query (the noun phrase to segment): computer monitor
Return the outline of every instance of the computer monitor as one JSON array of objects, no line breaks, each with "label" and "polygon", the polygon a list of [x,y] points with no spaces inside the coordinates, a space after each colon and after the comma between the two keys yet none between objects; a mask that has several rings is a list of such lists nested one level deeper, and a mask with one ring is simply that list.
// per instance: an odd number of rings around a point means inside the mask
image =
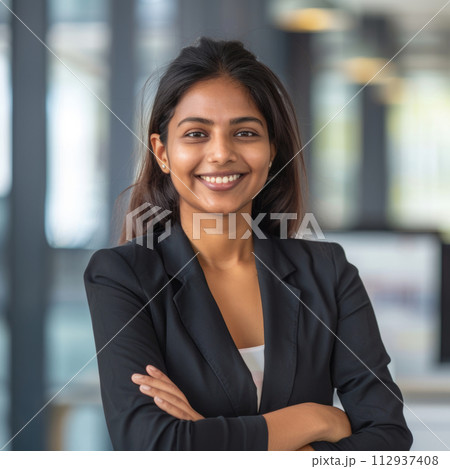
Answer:
[{"label": "computer monitor", "polygon": [[441,341],[440,354],[442,362],[450,362],[450,244],[443,244],[442,249],[442,270],[441,283],[442,287],[441,292]]},{"label": "computer monitor", "polygon": [[[326,241],[336,241],[344,248],[348,261],[357,267],[373,305],[384,343],[392,360],[392,367],[396,374],[404,377],[425,373],[442,360],[448,360],[450,353],[449,346],[441,339],[442,323],[441,306],[442,242],[440,236],[432,232],[386,231],[367,230],[363,231],[329,231],[324,233]],[[448,320],[443,326],[449,327]]]}]

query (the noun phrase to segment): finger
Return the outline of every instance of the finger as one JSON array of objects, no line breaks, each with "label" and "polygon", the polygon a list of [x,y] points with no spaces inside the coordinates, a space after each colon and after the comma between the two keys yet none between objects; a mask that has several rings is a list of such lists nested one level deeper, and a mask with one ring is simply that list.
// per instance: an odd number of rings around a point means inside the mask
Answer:
[{"label": "finger", "polygon": [[158,397],[182,409],[186,410],[190,407],[189,403],[172,393],[156,388],[146,385],[141,385],[139,388],[140,391],[152,397]]},{"label": "finger", "polygon": [[180,407],[172,402],[170,402],[158,396],[155,396],[154,401],[157,405],[160,408],[169,414],[176,418],[186,420],[196,420],[193,409],[188,409]]},{"label": "finger", "polygon": [[152,365],[147,365],[146,370],[148,374],[152,377],[157,379],[163,382],[167,383],[167,385],[172,386],[178,390],[179,390],[182,395],[182,393],[180,389],[171,381],[169,377],[160,370],[154,366]]},{"label": "finger", "polygon": [[169,377],[166,375],[160,370],[152,365],[147,365],[146,370],[148,374],[152,376],[168,383],[172,383],[173,384]]},{"label": "finger", "polygon": [[171,381],[167,382],[160,379],[154,378],[146,375],[132,374],[132,380],[135,384],[139,385],[143,385],[150,386],[151,388],[160,390],[171,394],[187,403],[189,406],[189,403],[186,397],[178,387]]},{"label": "finger", "polygon": [[161,399],[172,406],[170,408],[172,411],[171,415],[188,420],[197,420],[204,419],[204,417],[192,408],[187,400],[183,394],[183,399],[181,400],[176,396],[170,393],[165,393],[165,392],[147,385],[141,385],[139,390],[143,393],[151,397]]},{"label": "finger", "polygon": [[140,386],[140,391],[145,394],[149,396],[154,398],[156,403],[158,403],[158,399],[162,399],[167,405],[166,407],[171,410],[170,414],[176,417],[189,420],[193,420],[196,416],[197,413],[194,411],[187,401],[181,399],[177,396],[169,392],[167,392],[145,385]]}]

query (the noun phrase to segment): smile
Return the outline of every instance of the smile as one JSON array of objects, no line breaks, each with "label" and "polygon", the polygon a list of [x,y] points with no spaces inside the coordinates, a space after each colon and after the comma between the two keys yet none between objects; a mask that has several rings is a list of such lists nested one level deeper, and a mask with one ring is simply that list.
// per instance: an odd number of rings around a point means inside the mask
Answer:
[{"label": "smile", "polygon": [[239,174],[233,174],[235,175],[231,175],[223,177],[218,177],[200,176],[203,179],[209,182],[218,183],[228,183],[229,181],[233,181],[237,179],[242,175]]},{"label": "smile", "polygon": [[213,190],[228,190],[235,187],[247,174],[234,174],[223,177],[197,176],[207,187]]}]

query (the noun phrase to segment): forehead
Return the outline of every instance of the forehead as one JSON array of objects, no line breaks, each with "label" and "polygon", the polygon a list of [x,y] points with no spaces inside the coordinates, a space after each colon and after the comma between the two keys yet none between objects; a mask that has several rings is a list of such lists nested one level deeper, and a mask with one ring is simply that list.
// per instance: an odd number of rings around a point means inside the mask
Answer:
[{"label": "forehead", "polygon": [[182,96],[175,109],[174,118],[179,119],[192,115],[204,117],[227,119],[234,117],[251,114],[261,118],[263,117],[252,98],[248,89],[238,82],[227,77],[221,77],[199,82],[195,84]]}]

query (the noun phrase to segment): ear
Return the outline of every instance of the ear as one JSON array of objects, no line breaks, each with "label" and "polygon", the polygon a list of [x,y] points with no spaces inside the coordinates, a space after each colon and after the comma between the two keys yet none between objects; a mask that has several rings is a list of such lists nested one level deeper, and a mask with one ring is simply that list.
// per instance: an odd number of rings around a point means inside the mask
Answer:
[{"label": "ear", "polygon": [[277,151],[274,143],[272,143],[270,144],[271,156],[271,160],[273,163],[273,160],[275,156]]},{"label": "ear", "polygon": [[[153,154],[157,161],[159,166],[160,166],[162,171],[169,174],[169,162],[167,156],[166,148],[160,139],[160,134],[151,134],[150,139],[151,145],[153,150]],[[162,167],[163,163],[165,166],[165,168]]]}]

